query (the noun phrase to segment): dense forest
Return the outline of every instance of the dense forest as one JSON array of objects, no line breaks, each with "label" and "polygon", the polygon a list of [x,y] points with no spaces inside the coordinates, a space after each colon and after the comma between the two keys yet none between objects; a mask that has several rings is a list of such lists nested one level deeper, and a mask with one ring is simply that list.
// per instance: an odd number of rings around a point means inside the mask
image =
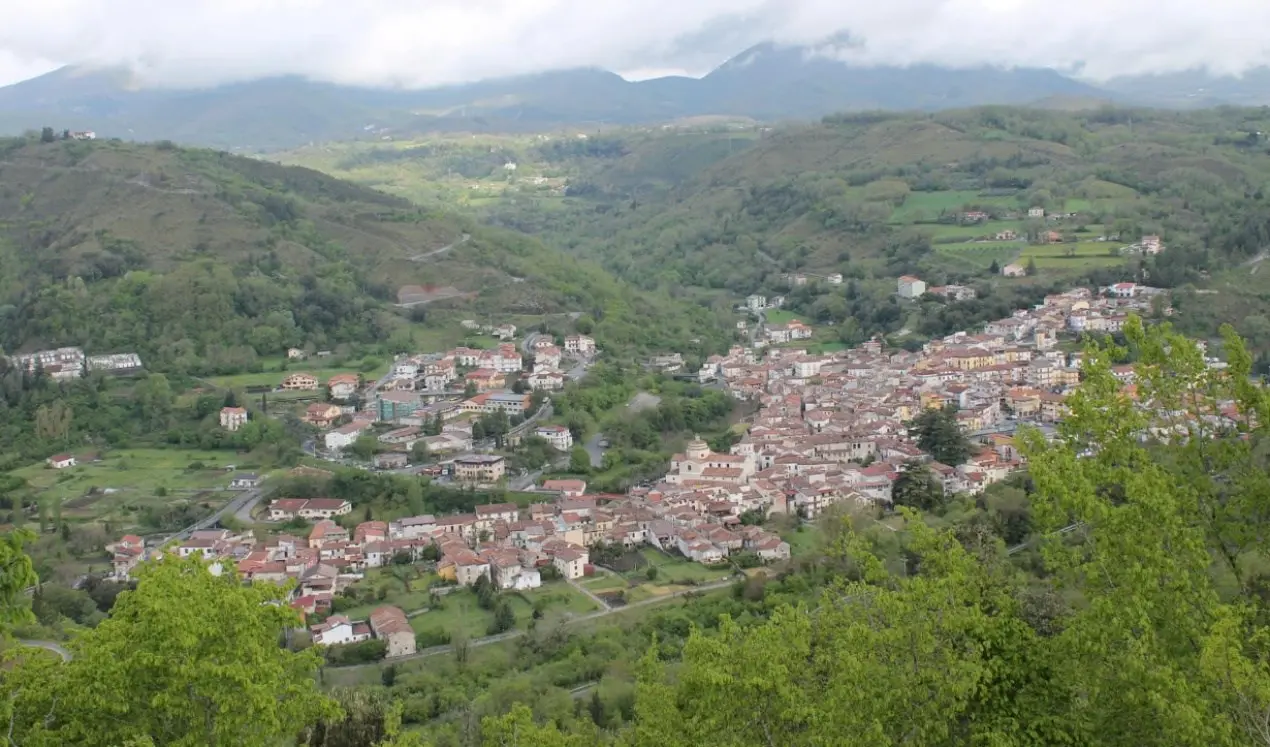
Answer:
[{"label": "dense forest", "polygon": [[[92,352],[136,351],[153,371],[200,375],[240,372],[293,346],[328,350],[341,345],[368,352],[407,352],[415,328],[426,329],[460,313],[537,315],[586,314],[596,321],[594,334],[615,350],[655,349],[691,338],[708,339],[721,327],[710,315],[667,297],[638,294],[591,263],[575,261],[523,235],[481,227],[468,218],[420,208],[400,199],[314,172],[213,152],[107,142],[16,140],[0,141],[0,321],[0,347],[8,351],[77,344]],[[398,289],[407,284],[438,290],[436,303],[398,309]]]}]

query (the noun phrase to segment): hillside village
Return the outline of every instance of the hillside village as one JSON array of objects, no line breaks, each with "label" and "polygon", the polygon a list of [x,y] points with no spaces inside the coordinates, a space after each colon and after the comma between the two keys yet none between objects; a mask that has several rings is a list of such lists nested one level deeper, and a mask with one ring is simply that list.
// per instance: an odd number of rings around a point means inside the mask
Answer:
[{"label": "hillside village", "polygon": [[[1080,380],[1081,354],[1066,352],[1059,340],[1084,331],[1119,332],[1130,314],[1147,312],[1158,290],[1125,282],[1095,292],[1082,287],[1045,298],[1043,303],[988,324],[978,333],[958,332],[913,352],[887,348],[877,339],[855,349],[816,355],[796,346],[737,346],[704,362],[696,376],[760,407],[741,438],[725,453],[716,453],[699,437],[672,458],[665,476],[621,495],[588,493],[585,480],[547,480],[534,489],[544,500],[525,507],[510,503],[477,506],[472,514],[409,517],[344,526],[338,521],[353,512],[349,502],[332,499],[278,499],[267,506],[268,521],[313,521],[305,537],[282,533],[265,538],[218,529],[199,531],[167,551],[233,563],[243,578],[256,582],[295,581],[293,605],[307,613],[329,613],[332,599],[370,570],[399,562],[433,562],[441,582],[470,587],[485,577],[498,589],[525,590],[540,587],[544,574],[574,582],[593,573],[592,552],[597,546],[650,547],[706,565],[720,564],[743,552],[766,564],[790,559],[790,544],[756,522],[784,513],[811,521],[833,506],[888,507],[895,482],[906,462],[925,462],[945,492],[977,494],[1024,465],[1012,435],[1021,423],[1048,429],[1065,415],[1065,399]],[[387,443],[408,443],[429,420],[511,404],[522,413],[524,395],[488,391],[458,402],[445,386],[475,378],[457,373],[461,366],[479,365],[482,377],[511,371],[521,357],[503,345],[492,351],[457,350],[399,360],[350,423],[360,428],[392,426],[379,437]],[[958,426],[980,446],[962,465],[941,464],[919,449],[908,425],[923,409],[955,407]],[[504,479],[501,456],[469,453],[449,461],[457,480],[489,485]],[[317,642],[353,642],[375,633],[376,624],[330,619],[313,632]],[[148,553],[135,536],[113,545],[115,576],[125,578]],[[470,433],[446,425],[439,437],[470,448]],[[573,355],[593,355],[588,338],[574,337],[565,343]],[[559,360],[557,348],[529,342],[541,361]],[[1115,372],[1131,393],[1134,374],[1126,365]],[[402,654],[414,651],[403,643],[391,649]]]}]

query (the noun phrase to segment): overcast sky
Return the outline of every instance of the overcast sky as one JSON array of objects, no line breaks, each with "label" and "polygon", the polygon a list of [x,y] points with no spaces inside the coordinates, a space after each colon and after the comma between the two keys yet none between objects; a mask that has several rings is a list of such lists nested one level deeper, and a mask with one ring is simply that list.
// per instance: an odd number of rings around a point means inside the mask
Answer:
[{"label": "overcast sky", "polygon": [[15,82],[67,63],[125,64],[153,85],[202,85],[288,73],[343,83],[418,87],[577,66],[601,66],[636,78],[668,73],[701,74],[746,47],[765,40],[803,44],[850,34],[849,56],[861,62],[1025,65],[1083,70],[1087,78],[1205,66],[1220,72],[1237,72],[1270,62],[1270,0],[857,0],[39,0],[7,9],[0,24],[0,84]]}]

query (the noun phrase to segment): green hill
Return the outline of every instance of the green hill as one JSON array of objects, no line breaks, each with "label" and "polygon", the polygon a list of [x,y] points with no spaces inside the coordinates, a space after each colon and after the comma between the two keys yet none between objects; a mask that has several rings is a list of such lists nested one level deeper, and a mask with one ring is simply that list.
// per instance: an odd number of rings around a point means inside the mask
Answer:
[{"label": "green hill", "polygon": [[210,151],[104,142],[14,140],[0,143],[0,344],[8,352],[74,343],[92,351],[137,350],[153,368],[191,372],[234,372],[294,345],[327,348],[343,344],[362,349],[409,348],[412,331],[454,326],[462,315],[513,316],[522,324],[566,314],[586,314],[596,320],[595,334],[612,348],[645,349],[692,337],[708,340],[716,326],[708,316],[665,298],[637,294],[594,265],[569,258],[524,235],[481,226],[469,217],[419,208],[408,201],[314,172]]},{"label": "green hill", "polygon": [[[495,223],[535,234],[577,256],[593,259],[637,287],[725,306],[752,292],[786,293],[799,313],[822,323],[840,323],[844,341],[877,332],[935,334],[1004,310],[1055,287],[1133,280],[1171,287],[1206,284],[1270,246],[1270,208],[1263,195],[1270,178],[1270,116],[1260,109],[1222,109],[1181,113],[1101,107],[1074,111],[989,107],[932,114],[876,113],[828,117],[821,123],[770,128],[738,123],[635,130],[611,129],[586,138],[508,138],[480,141],[484,151],[510,155],[519,165],[513,178],[497,167],[456,177],[443,165],[481,156],[476,146],[434,137],[423,144],[345,145],[321,158],[306,150],[287,157],[408,195],[423,185],[450,185],[428,195],[434,202],[448,199]],[[917,273],[930,284],[965,283],[978,288],[981,302],[951,309],[926,301],[915,310],[895,304],[894,277]],[[1121,249],[1148,234],[1160,234],[1169,250],[1155,258],[1125,253]],[[1013,261],[1036,269],[1030,277],[1006,280],[992,271]],[[848,282],[837,289],[815,287],[814,277],[840,272]],[[814,282],[791,289],[791,274],[805,274]],[[968,211],[988,214],[978,221],[963,218]],[[1028,217],[1032,207],[1044,208],[1046,217]]]}]

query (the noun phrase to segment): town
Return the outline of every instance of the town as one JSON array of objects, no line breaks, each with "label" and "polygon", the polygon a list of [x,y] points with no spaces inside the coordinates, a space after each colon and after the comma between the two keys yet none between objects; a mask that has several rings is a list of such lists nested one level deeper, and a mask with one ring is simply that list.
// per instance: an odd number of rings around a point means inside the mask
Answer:
[{"label": "town", "polygon": [[[765,565],[790,559],[791,545],[762,524],[779,514],[811,522],[833,506],[887,508],[904,464],[924,463],[946,493],[978,493],[1024,466],[1012,434],[1024,423],[1048,431],[1065,416],[1064,398],[1080,381],[1081,354],[1060,343],[1084,332],[1118,333],[1131,313],[1147,314],[1160,290],[1124,282],[1100,290],[1072,289],[971,332],[963,331],[928,343],[916,352],[888,348],[878,339],[849,350],[814,355],[797,345],[811,330],[799,320],[764,327],[765,335],[705,361],[695,377],[758,406],[738,442],[719,454],[697,437],[671,459],[664,477],[621,494],[590,494],[583,479],[550,479],[526,488],[542,499],[525,507],[512,503],[481,505],[469,514],[341,523],[354,509],[348,501],[325,498],[282,498],[267,504],[262,519],[279,524],[299,520],[312,523],[305,537],[281,531],[264,538],[212,527],[166,548],[148,548],[134,535],[112,545],[114,576],[125,579],[143,559],[166,551],[234,565],[242,578],[254,582],[295,582],[292,605],[323,620],[310,630],[316,644],[333,645],[383,637],[393,657],[416,652],[402,609],[386,606],[362,622],[331,614],[332,600],[371,571],[395,563],[433,562],[440,583],[463,587],[486,581],[501,590],[531,590],[543,585],[544,575],[575,583],[597,572],[591,556],[597,548],[651,548],[713,568],[744,554]],[[535,335],[488,350],[464,349],[399,358],[381,380],[363,384],[357,376],[333,375],[326,383],[331,400],[360,402],[360,406],[316,403],[304,410],[303,420],[324,430],[327,455],[338,455],[362,435],[373,432],[384,450],[374,456],[374,468],[401,470],[420,441],[430,455],[454,454],[443,461],[445,476],[458,484],[489,487],[508,481],[504,457],[475,447],[472,416],[495,412],[510,413],[521,433],[535,433],[563,453],[574,444],[570,430],[560,425],[535,425],[530,410],[534,393],[559,390],[567,378],[579,378],[598,353],[593,338],[571,335],[559,346],[549,336]],[[919,448],[910,431],[911,420],[930,409],[955,411],[956,424],[978,449],[961,464],[943,464]],[[919,279],[903,276],[896,287],[900,297],[959,292],[956,287],[927,290]],[[317,390],[316,375],[288,374],[281,389]],[[248,422],[245,408],[224,408],[220,424],[231,431]],[[662,369],[676,370],[684,360],[676,353],[652,361]],[[1115,373],[1132,388],[1132,369],[1126,365]],[[490,332],[510,340],[516,331],[508,325]],[[770,308],[763,297],[750,297],[747,307]],[[525,375],[523,360],[532,355],[533,368]],[[526,384],[504,390],[509,377]],[[566,360],[577,365],[566,374],[559,369]]]}]

